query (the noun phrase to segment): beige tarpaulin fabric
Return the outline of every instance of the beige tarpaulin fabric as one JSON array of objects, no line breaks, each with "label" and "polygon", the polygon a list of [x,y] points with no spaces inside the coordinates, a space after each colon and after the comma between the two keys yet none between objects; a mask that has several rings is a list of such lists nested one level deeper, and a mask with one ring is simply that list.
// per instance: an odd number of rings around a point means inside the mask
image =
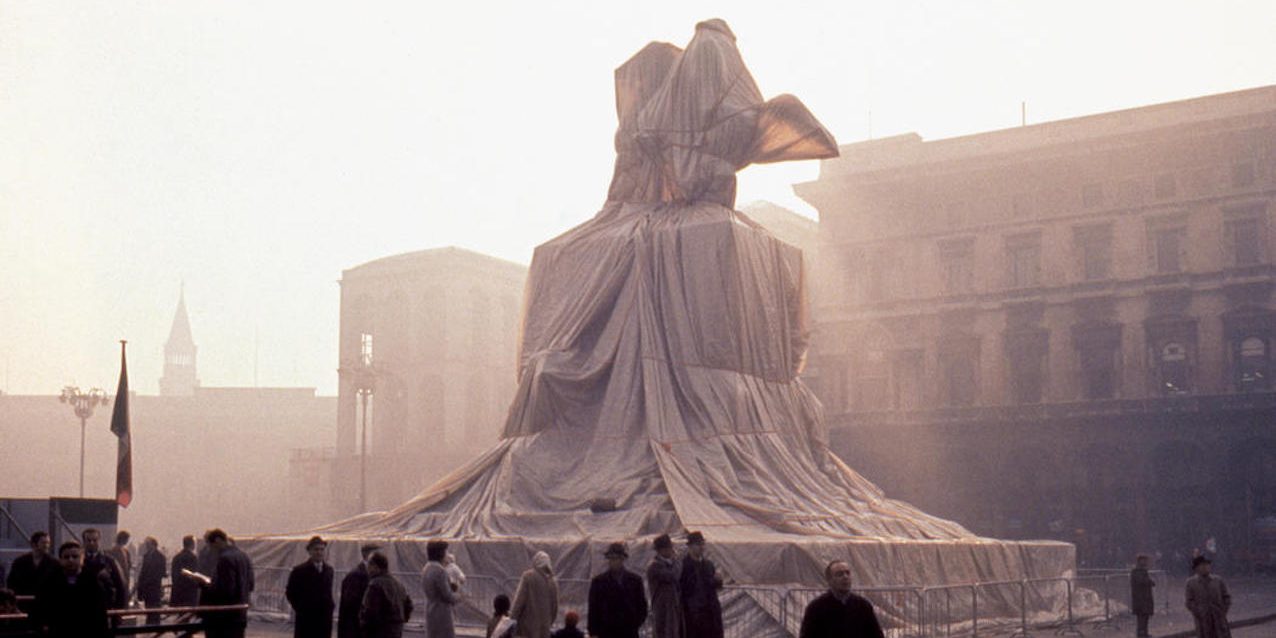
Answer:
[{"label": "beige tarpaulin fabric", "polygon": [[[794,96],[764,100],[736,50],[734,36],[724,22],[701,22],[686,50],[653,42],[617,70],[617,161],[607,203],[593,219],[536,248],[527,285],[519,385],[500,444],[393,511],[363,515],[316,531],[338,539],[463,539],[470,572],[517,575],[527,561],[508,554],[510,547],[556,547],[555,564],[584,578],[595,566],[594,550],[609,541],[702,529],[728,572],[741,583],[818,582],[825,558],[853,553],[862,569],[860,583],[945,582],[1059,574],[1071,568],[1072,546],[1055,543],[1012,543],[977,538],[960,526],[892,499],[828,452],[820,404],[798,378],[808,337],[802,255],[733,209],[737,171],[750,163],[835,157],[837,143]],[[249,542],[261,558],[280,557],[286,536]]]}]

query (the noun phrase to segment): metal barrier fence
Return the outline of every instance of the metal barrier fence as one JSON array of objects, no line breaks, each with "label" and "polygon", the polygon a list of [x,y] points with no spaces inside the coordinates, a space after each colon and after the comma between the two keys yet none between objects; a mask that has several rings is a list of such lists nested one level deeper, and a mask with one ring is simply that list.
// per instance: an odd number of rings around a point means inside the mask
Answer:
[{"label": "metal barrier fence", "polygon": [[[171,633],[182,638],[204,632],[204,622],[199,616],[209,612],[229,612],[248,611],[249,604],[212,605],[181,607],[140,608],[108,610],[105,615],[117,621],[124,619],[122,623],[112,623],[110,630],[111,636],[142,635],[162,636]],[[0,635],[16,638],[44,636],[48,634],[27,623],[30,619],[26,613],[0,613]],[[131,618],[146,618],[145,624],[132,624]],[[174,617],[171,622],[164,622],[165,617]]]},{"label": "metal barrier fence", "polygon": [[[1097,628],[1118,626],[1130,608],[1129,572],[1109,570],[1103,572],[1087,571],[1073,578],[1048,578],[924,587],[897,586],[854,590],[872,602],[888,638],[947,638],[996,634],[1027,635],[1034,629],[1050,628],[1060,635],[1080,635],[1084,623]],[[758,635],[797,636],[806,605],[827,590],[823,588],[727,585],[721,592],[727,638],[751,638]],[[495,595],[504,594],[513,599],[519,582],[517,578],[500,579],[471,574],[460,592],[462,601],[454,610],[457,627],[486,627]],[[254,610],[290,614],[291,610],[283,595],[289,568],[259,568],[253,599]],[[559,600],[572,602],[586,624],[589,579],[559,578]],[[391,572],[406,588],[417,610],[414,625],[419,625],[426,605],[419,574],[412,572]],[[1167,572],[1151,571],[1161,601],[1168,611],[1170,582]],[[334,579],[334,598],[339,594],[339,583],[347,572],[341,570]],[[645,638],[651,634],[646,624],[640,634]],[[572,607],[561,606],[559,617]]]}]

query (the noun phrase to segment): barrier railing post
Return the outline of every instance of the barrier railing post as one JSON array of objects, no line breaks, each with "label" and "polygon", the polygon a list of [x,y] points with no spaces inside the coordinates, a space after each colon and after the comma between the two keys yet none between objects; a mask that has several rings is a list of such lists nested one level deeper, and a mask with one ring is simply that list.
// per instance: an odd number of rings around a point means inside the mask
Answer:
[{"label": "barrier railing post", "polygon": [[911,590],[917,597],[917,635],[922,638],[925,638],[926,632],[926,596],[919,590]]},{"label": "barrier railing post", "polygon": [[1029,636],[1027,617],[1026,592],[1027,586],[1027,581],[1023,579],[1020,583],[1020,600],[1021,622],[1021,635],[1025,637]]},{"label": "barrier railing post", "polygon": [[1073,604],[1074,590],[1074,581],[1071,579],[1063,579],[1066,586],[1067,604],[1067,616],[1066,625],[1057,633],[1060,635],[1070,635],[1081,636],[1085,635],[1076,627]]},{"label": "barrier railing post", "polygon": [[946,604],[945,621],[946,625],[945,638],[951,638],[952,628],[951,596],[952,591],[951,589],[945,589],[946,597]]},{"label": "barrier railing post", "polygon": [[972,597],[972,601],[971,605],[972,613],[972,637],[977,638],[978,634],[978,585],[971,585]]},{"label": "barrier railing post", "polygon": [[1104,607],[1105,621],[1111,621],[1110,594],[1110,581],[1109,577],[1105,576],[1103,581],[1104,583]]},{"label": "barrier railing post", "polygon": [[780,600],[779,619],[780,624],[785,632],[789,632],[789,626],[787,621],[788,611],[788,601],[790,590],[786,589]]}]

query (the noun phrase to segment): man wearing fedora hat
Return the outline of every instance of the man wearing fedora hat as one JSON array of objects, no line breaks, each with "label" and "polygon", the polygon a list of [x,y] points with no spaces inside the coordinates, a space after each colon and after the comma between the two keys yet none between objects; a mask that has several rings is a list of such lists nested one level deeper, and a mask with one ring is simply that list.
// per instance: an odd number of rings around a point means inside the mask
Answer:
[{"label": "man wearing fedora hat", "polygon": [[375,543],[364,543],[360,548],[362,561],[344,577],[341,583],[341,591],[338,618],[337,634],[339,638],[360,638],[362,634],[360,629],[359,614],[364,596],[368,586],[370,578],[368,568],[369,557],[382,547]]},{"label": "man wearing fedora hat", "polygon": [[1230,628],[1226,616],[1230,608],[1231,598],[1226,586],[1221,579],[1211,574],[1211,561],[1204,556],[1197,556],[1192,561],[1193,576],[1189,578],[1186,584],[1186,606],[1193,616],[1198,638],[1230,638]]},{"label": "man wearing fedora hat", "polygon": [[639,630],[646,618],[648,610],[642,579],[639,575],[625,569],[625,560],[629,557],[624,542],[613,542],[604,554],[608,563],[608,570],[594,577],[591,581],[588,599],[588,635],[600,638],[637,638]]},{"label": "man wearing fedora hat", "polygon": [[294,638],[330,638],[332,631],[332,618],[335,605],[332,594],[334,575],[333,568],[325,562],[327,543],[319,536],[312,536],[306,546],[308,559],[292,569],[286,585],[285,596],[295,612]]},{"label": "man wearing fedora hat", "polygon": [[698,638],[723,638],[724,632],[722,611],[717,592],[723,585],[721,576],[717,574],[715,564],[705,556],[705,538],[701,532],[693,531],[687,535],[687,552],[682,562],[679,586],[687,636]]},{"label": "man wearing fedora hat", "polygon": [[653,546],[656,554],[647,570],[647,584],[650,596],[651,634],[653,638],[683,638],[684,628],[681,597],[679,587],[680,564],[676,557],[672,540],[666,533],[654,539]]}]

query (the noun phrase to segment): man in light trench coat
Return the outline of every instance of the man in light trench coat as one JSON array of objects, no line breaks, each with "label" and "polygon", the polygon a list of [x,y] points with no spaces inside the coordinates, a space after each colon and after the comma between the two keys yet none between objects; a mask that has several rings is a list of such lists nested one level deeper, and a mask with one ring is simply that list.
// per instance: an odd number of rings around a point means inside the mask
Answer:
[{"label": "man in light trench coat", "polygon": [[1191,561],[1194,575],[1188,579],[1186,586],[1186,606],[1194,618],[1198,638],[1231,638],[1230,630],[1226,615],[1231,605],[1231,597],[1224,582],[1211,574],[1211,562],[1205,556],[1198,556]]}]

